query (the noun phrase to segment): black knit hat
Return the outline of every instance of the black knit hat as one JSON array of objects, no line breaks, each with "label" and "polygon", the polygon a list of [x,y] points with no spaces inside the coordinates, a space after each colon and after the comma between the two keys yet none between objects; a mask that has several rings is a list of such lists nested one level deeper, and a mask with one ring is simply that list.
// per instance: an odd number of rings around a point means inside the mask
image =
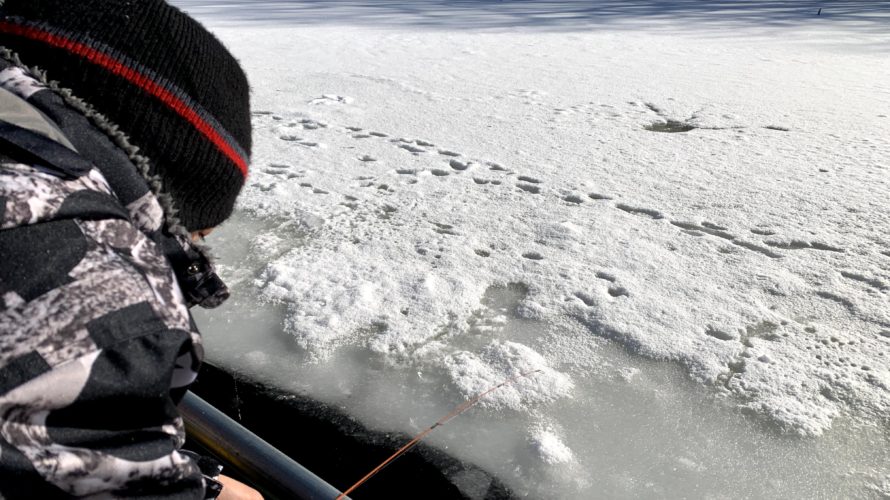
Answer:
[{"label": "black knit hat", "polygon": [[166,191],[172,196],[182,222],[190,231],[214,227],[230,216],[237,195],[246,179],[251,143],[248,82],[238,63],[219,41],[197,22],[161,0],[0,0],[0,44],[18,53],[25,64],[46,70],[48,78],[58,81],[120,127],[151,161],[153,172],[161,177]]}]

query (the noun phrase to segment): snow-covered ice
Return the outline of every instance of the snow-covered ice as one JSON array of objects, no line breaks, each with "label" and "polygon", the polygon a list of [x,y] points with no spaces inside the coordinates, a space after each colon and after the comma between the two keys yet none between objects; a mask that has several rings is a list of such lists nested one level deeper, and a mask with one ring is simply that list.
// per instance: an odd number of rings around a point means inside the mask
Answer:
[{"label": "snow-covered ice", "polygon": [[[175,2],[208,22],[244,63],[254,89],[255,152],[250,178],[235,219],[216,234],[223,273],[239,296],[220,311],[200,315],[211,358],[341,407],[374,428],[411,433],[436,420],[458,403],[517,373],[541,370],[494,393],[471,411],[430,436],[431,443],[496,474],[517,492],[537,498],[607,496],[886,496],[890,463],[887,416],[890,404],[890,81],[887,9],[872,2],[826,3],[817,17],[818,2],[724,2],[708,11],[701,2],[251,2],[184,0]],[[475,491],[469,478],[460,477],[461,491]]]}]

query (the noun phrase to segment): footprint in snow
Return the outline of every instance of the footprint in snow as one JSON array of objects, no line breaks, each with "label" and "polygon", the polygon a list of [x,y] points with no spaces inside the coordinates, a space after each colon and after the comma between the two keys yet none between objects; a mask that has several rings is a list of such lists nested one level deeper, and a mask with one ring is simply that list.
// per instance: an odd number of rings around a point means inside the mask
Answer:
[{"label": "footprint in snow", "polygon": [[403,144],[398,147],[414,154],[416,154],[425,153],[427,150],[416,146],[411,144]]},{"label": "footprint in snow", "polygon": [[517,181],[520,181],[535,184],[540,184],[542,181],[538,179],[528,176],[519,176]]},{"label": "footprint in snow", "polygon": [[467,161],[466,162],[455,159],[451,159],[449,163],[450,167],[455,170],[460,171],[465,171],[471,166],[473,162]]},{"label": "footprint in snow", "polygon": [[583,203],[583,199],[579,196],[572,194],[574,195],[568,195],[563,198],[563,200],[567,202],[572,204],[579,205]]},{"label": "footprint in snow", "polygon": [[643,208],[635,207],[628,205],[620,203],[615,206],[620,210],[636,215],[640,215],[647,216],[653,219],[663,219],[664,215],[660,212],[656,210]]},{"label": "footprint in snow", "polygon": [[598,272],[594,275],[599,279],[614,283],[616,280],[615,276],[611,274],[604,272]]},{"label": "footprint in snow", "polygon": [[317,105],[334,105],[351,104],[354,100],[350,97],[333,94],[324,94],[320,97],[315,99],[310,100],[308,104]]}]

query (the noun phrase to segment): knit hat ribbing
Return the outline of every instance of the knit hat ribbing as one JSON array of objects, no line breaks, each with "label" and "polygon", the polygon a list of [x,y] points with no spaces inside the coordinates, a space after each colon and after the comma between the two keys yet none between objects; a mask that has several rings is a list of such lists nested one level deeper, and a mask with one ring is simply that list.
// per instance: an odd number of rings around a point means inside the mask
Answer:
[{"label": "knit hat ribbing", "polygon": [[0,44],[18,52],[24,62],[45,69],[49,77],[67,87],[119,126],[152,162],[153,173],[163,178],[165,190],[172,196],[181,220],[188,229],[195,230],[216,226],[229,216],[247,173],[251,140],[248,83],[237,62],[218,40],[193,19],[161,0],[6,0],[0,9]]}]

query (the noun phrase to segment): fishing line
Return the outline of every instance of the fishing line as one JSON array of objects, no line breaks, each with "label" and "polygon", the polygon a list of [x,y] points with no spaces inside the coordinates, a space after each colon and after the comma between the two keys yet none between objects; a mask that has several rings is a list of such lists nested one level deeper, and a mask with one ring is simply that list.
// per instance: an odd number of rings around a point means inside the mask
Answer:
[{"label": "fishing line", "polygon": [[337,497],[336,500],[342,500],[353,491],[366,482],[402,455],[414,447],[426,436],[436,428],[443,425],[467,410],[489,394],[508,384],[525,377],[541,371],[541,368],[516,375],[485,391],[458,406],[451,412],[417,435],[410,441],[348,489]]}]

